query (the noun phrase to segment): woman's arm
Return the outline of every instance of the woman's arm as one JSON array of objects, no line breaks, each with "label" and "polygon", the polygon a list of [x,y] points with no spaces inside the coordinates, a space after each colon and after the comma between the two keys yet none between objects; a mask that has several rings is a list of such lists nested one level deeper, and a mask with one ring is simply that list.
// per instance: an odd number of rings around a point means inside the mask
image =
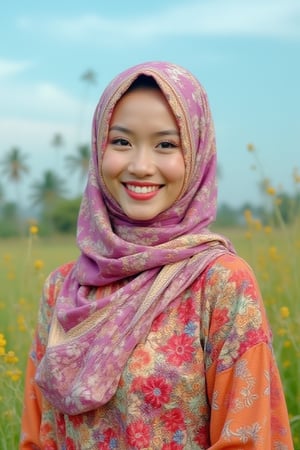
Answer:
[{"label": "woman's arm", "polygon": [[29,450],[42,449],[39,436],[40,434],[41,414],[41,393],[34,380],[36,368],[31,358],[29,356],[28,360],[25,380],[24,397],[24,405],[22,417],[21,430],[20,450]]},{"label": "woman's arm", "polygon": [[204,286],[205,298],[203,329],[206,370],[207,393],[211,409],[210,431],[211,449],[277,449],[292,450],[293,447],[285,399],[280,377],[272,347],[272,336],[258,284],[251,268],[239,257],[233,255],[220,257],[210,270]]},{"label": "woman's arm", "polygon": [[292,441],[287,410],[279,373],[270,348],[264,343],[260,343],[248,350],[243,355],[231,368],[221,372],[213,374],[215,368],[212,366],[207,378],[213,380],[209,385],[209,396],[211,400],[211,450],[237,448],[270,450],[275,448],[289,450],[294,449]]}]

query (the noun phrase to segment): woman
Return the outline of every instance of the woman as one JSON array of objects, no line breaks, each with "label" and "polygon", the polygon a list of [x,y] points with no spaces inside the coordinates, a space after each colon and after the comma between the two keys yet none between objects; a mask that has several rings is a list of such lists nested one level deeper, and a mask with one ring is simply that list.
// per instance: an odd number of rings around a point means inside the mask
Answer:
[{"label": "woman", "polygon": [[22,431],[21,448],[64,449],[220,449],[247,448],[251,449],[292,448],[285,401],[271,345],[271,339],[264,308],[255,278],[249,266],[236,255],[231,245],[225,238],[209,231],[208,227],[216,217],[216,158],[214,130],[205,92],[194,76],[180,66],[153,61],[130,68],[115,78],[105,90],[96,109],[93,122],[92,155],[87,184],[78,219],[78,244],[81,252],[77,261],[60,267],[49,276],[42,297],[37,331],[28,363]]}]

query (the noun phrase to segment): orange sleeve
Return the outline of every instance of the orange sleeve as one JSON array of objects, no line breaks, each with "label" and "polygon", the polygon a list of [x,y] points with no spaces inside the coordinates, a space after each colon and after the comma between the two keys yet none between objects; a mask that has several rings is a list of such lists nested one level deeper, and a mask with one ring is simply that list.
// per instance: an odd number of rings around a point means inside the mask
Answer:
[{"label": "orange sleeve", "polygon": [[208,395],[211,402],[211,450],[230,449],[236,448],[270,450],[276,448],[280,449],[293,450],[293,445],[285,399],[277,366],[270,348],[263,342],[250,349],[237,361],[233,367],[217,374],[213,365],[208,371]]},{"label": "orange sleeve", "polygon": [[34,380],[36,369],[34,364],[31,358],[29,358],[27,366],[24,391],[24,405],[22,417],[21,430],[20,450],[37,450],[42,448],[39,437],[41,420],[41,409],[42,397],[39,389]]}]

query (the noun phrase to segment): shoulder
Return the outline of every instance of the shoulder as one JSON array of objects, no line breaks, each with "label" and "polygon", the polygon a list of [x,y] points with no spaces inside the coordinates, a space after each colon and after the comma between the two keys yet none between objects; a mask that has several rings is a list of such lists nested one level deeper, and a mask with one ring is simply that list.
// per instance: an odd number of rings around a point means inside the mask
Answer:
[{"label": "shoulder", "polygon": [[57,295],[64,281],[67,276],[71,271],[75,264],[75,260],[64,264],[58,267],[50,273],[46,279],[44,286],[43,293],[44,303],[48,304],[51,307],[55,303]]},{"label": "shoulder", "polygon": [[50,284],[62,282],[71,271],[75,265],[75,261],[72,261],[59,266],[51,272],[48,276],[46,280],[46,283]]},{"label": "shoulder", "polygon": [[225,254],[220,256],[210,263],[200,277],[194,284],[193,289],[198,291],[202,299],[204,305],[210,310],[221,305],[224,307],[233,308],[234,306],[238,309],[238,305],[246,298],[256,303],[260,309],[262,305],[262,301],[260,289],[255,275],[251,267],[244,259],[237,255],[233,254]]},{"label": "shoulder", "polygon": [[247,272],[253,274],[253,271],[249,264],[241,257],[235,254],[230,253],[226,253],[218,257],[214,260],[208,265],[207,270],[228,270],[232,272],[240,271]]},{"label": "shoulder", "polygon": [[253,270],[249,264],[244,259],[239,256],[235,254],[225,254],[220,256],[210,263],[207,267],[203,275],[206,282],[212,280],[215,282],[218,280],[223,281],[225,280],[233,282],[237,284],[249,282],[257,286],[257,282],[256,277]]}]

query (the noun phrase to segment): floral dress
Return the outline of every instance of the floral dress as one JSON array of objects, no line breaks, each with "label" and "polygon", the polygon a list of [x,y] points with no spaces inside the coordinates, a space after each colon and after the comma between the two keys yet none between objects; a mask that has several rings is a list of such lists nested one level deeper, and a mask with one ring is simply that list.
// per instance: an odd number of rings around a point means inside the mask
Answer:
[{"label": "floral dress", "polygon": [[[270,332],[256,280],[250,268],[240,257],[225,254],[214,261],[194,283],[162,313],[156,318],[146,339],[137,346],[127,363],[115,395],[108,403],[96,410],[73,416],[65,415],[53,408],[43,397],[34,381],[35,372],[47,344],[48,329],[56,297],[65,276],[73,264],[64,265],[51,274],[46,283],[36,335],[28,363],[25,392],[20,449],[70,450],[125,449],[179,450],[184,449],[271,449],[282,450],[293,449],[285,400],[278,371],[272,350]],[[104,292],[98,287],[93,296],[101,296]],[[108,289],[117,289],[121,283],[116,283]]]}]

